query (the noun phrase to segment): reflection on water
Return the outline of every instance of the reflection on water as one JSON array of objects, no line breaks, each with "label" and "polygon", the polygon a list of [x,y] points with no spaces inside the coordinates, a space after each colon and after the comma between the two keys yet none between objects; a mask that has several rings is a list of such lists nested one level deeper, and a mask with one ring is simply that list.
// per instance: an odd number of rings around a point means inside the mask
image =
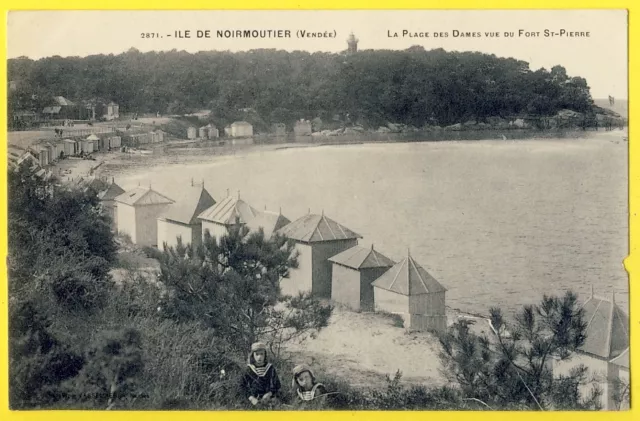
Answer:
[{"label": "reflection on water", "polygon": [[281,149],[253,146],[244,153],[233,155],[229,146],[194,149],[165,150],[155,155],[131,159],[130,164],[109,169],[124,189],[151,183],[155,189],[171,197],[192,179],[202,179],[215,199],[223,198],[227,189],[242,191],[242,197],[256,208],[281,209],[292,220],[306,214],[309,207],[314,214],[322,212],[364,236],[363,245],[375,244],[376,249],[397,261],[411,248],[411,255],[448,288],[447,305],[486,314],[490,306],[498,306],[511,310],[523,304],[538,302],[543,293],[561,293],[570,288],[586,298],[593,283],[596,294],[607,295],[615,288],[617,301],[626,306],[628,302],[627,278],[621,262],[627,253],[627,144],[607,137],[584,139],[543,139],[513,142],[499,141],[396,143],[308,147]]}]

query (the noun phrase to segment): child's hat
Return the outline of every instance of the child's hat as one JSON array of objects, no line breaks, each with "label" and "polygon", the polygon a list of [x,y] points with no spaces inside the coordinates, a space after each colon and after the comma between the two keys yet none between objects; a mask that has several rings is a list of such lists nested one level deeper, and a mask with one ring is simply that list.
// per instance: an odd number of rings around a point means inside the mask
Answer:
[{"label": "child's hat", "polygon": [[310,367],[304,364],[301,364],[294,367],[293,372],[292,386],[296,388],[296,380],[299,375],[306,371],[309,372],[313,380],[315,381],[315,377]]},{"label": "child's hat", "polygon": [[311,368],[304,364],[301,364],[296,366],[293,370],[293,374],[294,378],[295,378],[302,373],[306,371],[308,371],[311,375],[311,376],[315,378],[315,377],[311,369]]},{"label": "child's hat", "polygon": [[267,349],[265,344],[261,342],[256,342],[251,345],[251,352],[256,352],[260,350],[266,350]]}]

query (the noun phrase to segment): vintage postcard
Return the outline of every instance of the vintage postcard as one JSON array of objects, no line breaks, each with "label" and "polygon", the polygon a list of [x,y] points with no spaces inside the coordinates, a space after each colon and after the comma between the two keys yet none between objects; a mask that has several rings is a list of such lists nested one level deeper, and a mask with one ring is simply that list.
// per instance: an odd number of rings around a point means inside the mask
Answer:
[{"label": "vintage postcard", "polygon": [[596,10],[168,11],[11,11],[7,19],[7,140],[9,357],[9,403],[11,410],[324,410],[627,411],[630,407],[629,278],[622,261],[629,255],[628,11]]}]

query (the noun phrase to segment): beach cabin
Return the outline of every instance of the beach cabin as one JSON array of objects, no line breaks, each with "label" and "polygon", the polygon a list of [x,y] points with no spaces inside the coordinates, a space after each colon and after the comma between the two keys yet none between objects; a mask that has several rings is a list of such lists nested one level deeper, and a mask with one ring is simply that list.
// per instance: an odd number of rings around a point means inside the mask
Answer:
[{"label": "beach cabin", "polygon": [[207,129],[207,133],[208,139],[212,139],[219,138],[219,131],[216,126],[212,124],[208,124],[206,127]]},{"label": "beach cabin", "polygon": [[116,216],[118,231],[130,236],[132,243],[143,246],[155,246],[157,242],[157,218],[166,211],[174,201],[167,197],[151,189],[152,188],[137,187],[118,196],[114,199],[117,207]]},{"label": "beach cabin", "polygon": [[98,193],[98,198],[99,198],[102,210],[110,219],[113,228],[117,231],[117,207],[115,201],[116,197],[126,192],[120,186],[116,184],[113,177],[111,183],[104,189]]},{"label": "beach cabin", "polygon": [[57,142],[52,142],[44,141],[39,143],[39,145],[47,150],[49,159],[49,163],[53,163],[54,162],[60,158],[60,155],[61,147],[59,147]]},{"label": "beach cabin", "polygon": [[120,148],[122,143],[122,140],[120,136],[111,136],[107,139],[109,139],[109,144],[110,148]]},{"label": "beach cabin", "polygon": [[357,245],[358,239],[363,237],[348,228],[329,218],[322,213],[321,215],[313,214],[308,214],[294,221],[277,231],[277,232],[294,241],[299,254],[298,259],[299,267],[290,271],[289,278],[284,278],[281,282],[282,293],[288,295],[295,295],[302,291],[308,291],[325,298],[332,298],[332,263],[327,259]]},{"label": "beach cabin", "polygon": [[208,128],[205,126],[203,126],[199,128],[198,133],[198,137],[201,139],[208,139]]},{"label": "beach cabin", "polygon": [[283,215],[281,211],[277,212],[267,211],[266,209],[260,212],[252,219],[247,222],[247,226],[252,232],[256,232],[262,228],[266,239],[271,238],[274,233],[291,222],[288,218]]},{"label": "beach cabin", "polygon": [[187,138],[190,139],[196,139],[197,135],[197,133],[196,128],[191,126],[187,130]]},{"label": "beach cabin", "polygon": [[244,225],[256,217],[260,213],[241,199],[239,192],[236,196],[228,196],[219,202],[200,213],[198,217],[202,222],[202,230],[203,238],[206,232],[218,239],[227,234],[229,229],[239,224]]},{"label": "beach cabin", "polygon": [[54,152],[54,160],[58,160],[64,157],[65,153],[64,152],[64,144],[61,140],[58,140],[50,142],[53,146]]},{"label": "beach cabin", "polygon": [[[616,381],[629,382],[629,319],[627,313],[620,308],[615,302],[615,297],[613,293],[610,299],[594,296],[592,287],[591,297],[582,305],[583,319],[587,324],[585,342],[569,360],[563,361],[555,359],[553,363],[553,371],[554,377],[567,373],[573,368],[581,364],[587,367],[589,371],[588,375],[595,377],[603,391],[601,404],[604,410],[613,410],[627,406],[628,402],[616,402]],[[591,383],[581,386],[581,392],[585,397],[591,389]]]},{"label": "beach cabin", "polygon": [[116,103],[112,101],[107,105],[106,109],[106,113],[103,117],[107,120],[109,121],[120,118],[119,117],[119,105]]},{"label": "beach cabin", "polygon": [[31,149],[34,155],[37,159],[40,166],[43,167],[49,164],[50,162],[49,150],[45,146],[38,144],[34,144],[36,145],[32,145]]},{"label": "beach cabin", "polygon": [[231,124],[231,137],[249,137],[253,136],[253,126],[249,123],[245,121],[237,121]]},{"label": "beach cabin", "polygon": [[93,151],[98,151],[100,146],[100,138],[95,134],[91,134],[85,139],[93,143]]},{"label": "beach cabin", "polygon": [[62,142],[63,151],[65,156],[71,156],[76,154],[76,143],[74,140],[68,139],[63,139]]},{"label": "beach cabin", "polygon": [[80,150],[81,152],[86,154],[93,153],[94,151],[94,142],[92,139],[86,138],[87,139],[83,139],[79,142],[80,144]]},{"label": "beach cabin", "polygon": [[175,196],[175,203],[169,206],[166,212],[157,219],[157,229],[158,235],[157,242],[158,248],[162,250],[165,244],[169,247],[176,247],[179,236],[184,245],[190,244],[197,245],[201,243],[202,237],[202,221],[197,217],[205,210],[216,204],[216,202],[205,188],[203,183],[198,185],[193,183],[189,186],[182,189],[179,194]]},{"label": "beach cabin", "polygon": [[157,143],[164,142],[165,138],[165,132],[159,129],[150,132],[150,142],[153,143]]},{"label": "beach cabin", "polygon": [[274,123],[272,128],[273,132],[276,136],[282,136],[286,135],[286,125],[283,123]]},{"label": "beach cabin", "polygon": [[410,330],[425,331],[433,330],[441,332],[446,329],[445,294],[447,290],[408,254],[405,258],[396,264],[373,282],[375,310],[388,312],[401,315],[405,322],[405,328]]},{"label": "beach cabin", "polygon": [[343,304],[355,311],[364,311],[369,312],[374,311],[374,293],[372,283],[392,267],[396,263],[373,248],[373,244],[370,248],[356,246],[346,250],[330,258],[329,261],[333,264],[332,271],[332,282],[331,297],[333,301]]},{"label": "beach cabin", "polygon": [[98,144],[98,149],[102,151],[108,151],[110,148],[110,138],[103,135],[99,137]]},{"label": "beach cabin", "polygon": [[297,121],[296,122],[294,126],[294,134],[297,136],[310,136],[312,132],[312,126],[311,122],[307,120],[302,119]]}]

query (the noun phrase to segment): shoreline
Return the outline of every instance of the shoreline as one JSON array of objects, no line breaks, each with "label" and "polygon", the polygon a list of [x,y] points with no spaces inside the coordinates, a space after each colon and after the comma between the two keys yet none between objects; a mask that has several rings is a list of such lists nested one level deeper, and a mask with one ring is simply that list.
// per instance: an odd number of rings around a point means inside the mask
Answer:
[{"label": "shoreline", "polygon": [[[543,141],[549,139],[584,140],[602,137],[603,141],[628,142],[628,126],[623,129],[590,131],[576,130],[567,130],[563,131],[522,129],[518,130],[520,137],[507,139],[485,136],[481,138],[423,138],[420,133],[412,133],[408,136],[386,136],[388,139],[375,139],[367,138],[367,132],[354,136],[325,136],[319,137],[303,136],[306,141],[293,141],[271,142],[276,138],[272,137],[268,138],[257,136],[250,138],[253,143],[234,145],[216,145],[214,141],[200,141],[177,139],[158,144],[149,144],[149,154],[139,154],[113,151],[109,152],[98,152],[93,155],[96,160],[89,160],[73,157],[58,161],[49,167],[64,183],[82,177],[113,177],[124,176],[161,165],[205,164],[215,162],[222,158],[242,158],[255,153],[264,153],[280,151],[337,146],[350,146],[400,144],[430,144],[441,143],[446,144],[461,143],[492,142],[509,144],[519,142]],[[476,137],[481,134],[488,134],[489,130],[475,132]]]},{"label": "shoreline", "polygon": [[480,139],[430,139],[411,134],[414,139],[404,137],[385,139],[367,139],[365,134],[354,137],[333,137],[334,141],[330,141],[331,137],[323,138],[321,143],[317,137],[312,142],[312,137],[304,136],[309,141],[299,142],[269,142],[257,136],[251,139],[253,143],[234,145],[216,145],[214,141],[195,141],[173,140],[160,144],[150,144],[150,154],[134,154],[118,152],[101,153],[95,154],[96,160],[102,161],[95,166],[95,175],[116,176],[138,171],[143,168],[148,168],[163,165],[205,164],[215,162],[221,158],[240,158],[257,153],[337,146],[350,146],[400,144],[434,144],[439,143],[448,144],[459,143],[492,142],[509,144],[519,142],[543,141],[549,139],[586,140],[604,136],[610,141],[625,141],[628,137],[628,128],[609,131],[602,130],[594,131],[573,130],[558,132],[560,131],[519,130],[521,137],[505,140],[501,138],[487,137]]}]

